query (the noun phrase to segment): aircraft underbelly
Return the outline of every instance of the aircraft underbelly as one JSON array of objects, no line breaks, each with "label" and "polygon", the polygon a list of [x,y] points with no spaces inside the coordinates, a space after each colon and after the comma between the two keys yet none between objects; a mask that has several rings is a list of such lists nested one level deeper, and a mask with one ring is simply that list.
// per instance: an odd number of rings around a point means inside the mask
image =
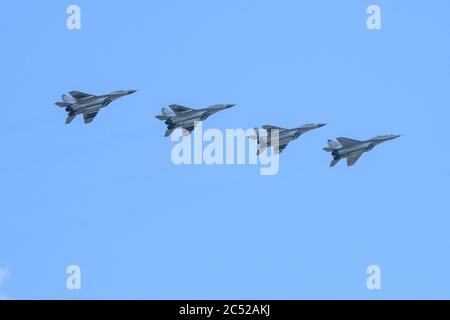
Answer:
[{"label": "aircraft underbelly", "polygon": [[280,141],[285,140],[287,140],[293,137],[291,134],[287,134],[279,133],[279,139]]},{"label": "aircraft underbelly", "polygon": [[98,100],[96,101],[88,102],[78,105],[80,106],[76,109],[87,109],[95,107],[98,108],[102,106],[104,102],[103,100],[99,101]]},{"label": "aircraft underbelly", "polygon": [[342,156],[347,156],[353,153],[364,152],[364,151],[368,151],[368,149],[366,145],[362,146],[360,146],[352,148],[340,150],[338,153]]},{"label": "aircraft underbelly", "polygon": [[201,120],[201,118],[197,117],[187,117],[183,119],[178,119],[175,121],[172,122],[176,124],[178,125],[182,125],[193,124],[196,122],[202,121]]},{"label": "aircraft underbelly", "polygon": [[101,104],[97,104],[95,105],[82,108],[76,110],[78,114],[79,113],[83,113],[93,111],[98,111],[101,107],[102,109],[102,105]]}]

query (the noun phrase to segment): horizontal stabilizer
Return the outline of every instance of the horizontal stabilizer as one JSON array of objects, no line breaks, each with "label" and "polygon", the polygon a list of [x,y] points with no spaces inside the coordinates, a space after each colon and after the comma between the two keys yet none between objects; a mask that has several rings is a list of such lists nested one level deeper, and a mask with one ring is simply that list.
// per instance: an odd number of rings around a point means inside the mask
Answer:
[{"label": "horizontal stabilizer", "polygon": [[73,116],[68,116],[66,120],[66,125],[71,123],[72,121],[76,116],[75,115]]},{"label": "horizontal stabilizer", "polygon": [[330,167],[334,167],[340,160],[341,159],[333,159],[330,164]]},{"label": "horizontal stabilizer", "polygon": [[158,120],[164,121],[170,119],[170,117],[165,115],[158,115],[154,118],[160,119]]},{"label": "horizontal stabilizer", "polygon": [[165,133],[165,137],[169,137],[176,128],[171,128],[173,129],[167,129]]},{"label": "horizontal stabilizer", "polygon": [[71,104],[70,103],[62,102],[57,102],[54,104],[60,107],[65,108],[71,107]]}]

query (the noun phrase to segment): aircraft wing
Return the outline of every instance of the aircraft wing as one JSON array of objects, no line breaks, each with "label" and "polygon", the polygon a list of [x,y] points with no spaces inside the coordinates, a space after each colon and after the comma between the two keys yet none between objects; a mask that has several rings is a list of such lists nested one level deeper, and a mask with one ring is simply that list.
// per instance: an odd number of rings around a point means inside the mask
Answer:
[{"label": "aircraft wing", "polygon": [[354,152],[350,154],[347,158],[347,165],[349,166],[353,166],[358,160],[364,152],[362,151],[358,151],[360,152]]},{"label": "aircraft wing", "polygon": [[351,147],[355,145],[363,143],[360,141],[348,138],[342,137],[337,138],[337,139],[341,145],[345,148],[347,147]]},{"label": "aircraft wing", "polygon": [[271,125],[265,125],[261,127],[266,130],[277,130],[275,129],[281,130],[285,130],[285,128],[283,128]]},{"label": "aircraft wing", "polygon": [[178,114],[194,110],[194,109],[186,107],[179,105],[170,105],[169,108],[173,110],[172,111],[176,113],[177,114]]},{"label": "aircraft wing", "polygon": [[183,132],[185,136],[189,135],[194,131],[196,124],[193,124],[189,126],[183,126],[182,128],[184,132]]},{"label": "aircraft wing", "polygon": [[274,154],[278,154],[282,153],[284,149],[288,146],[288,143],[284,143],[286,144],[281,144],[278,146],[278,150],[274,145]]},{"label": "aircraft wing", "polygon": [[78,100],[87,98],[91,97],[95,97],[94,95],[81,92],[77,91],[70,91],[69,93],[74,99]]},{"label": "aircraft wing", "polygon": [[83,115],[84,119],[84,123],[87,124],[92,122],[98,113],[99,109],[97,110],[84,112]]}]

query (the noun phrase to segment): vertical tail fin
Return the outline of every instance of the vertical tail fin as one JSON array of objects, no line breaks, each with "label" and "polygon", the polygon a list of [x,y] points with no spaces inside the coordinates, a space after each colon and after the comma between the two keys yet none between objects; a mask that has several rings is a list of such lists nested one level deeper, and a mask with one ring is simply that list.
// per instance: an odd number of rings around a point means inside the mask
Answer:
[{"label": "vertical tail fin", "polygon": [[174,116],[174,114],[169,110],[165,108],[162,108],[161,111],[161,115],[157,115],[156,118],[163,121],[168,120]]},{"label": "vertical tail fin", "polygon": [[328,141],[328,145],[330,148],[337,149],[342,148],[342,145],[338,142],[331,139],[329,140]]},{"label": "vertical tail fin", "polygon": [[329,141],[328,139],[328,146],[322,149],[328,152],[332,152],[338,150],[342,148],[342,145],[338,142],[330,139]]},{"label": "vertical tail fin", "polygon": [[76,102],[73,98],[68,95],[64,94],[61,98],[62,101],[60,102],[56,102],[55,104],[60,107],[65,108],[69,108]]},{"label": "vertical tail fin", "polygon": [[165,108],[162,108],[161,111],[162,115],[170,117],[173,116],[173,112],[172,112],[169,110]]},{"label": "vertical tail fin", "polygon": [[66,94],[62,95],[62,100],[63,102],[68,104],[72,104],[76,102],[75,99],[70,96]]}]

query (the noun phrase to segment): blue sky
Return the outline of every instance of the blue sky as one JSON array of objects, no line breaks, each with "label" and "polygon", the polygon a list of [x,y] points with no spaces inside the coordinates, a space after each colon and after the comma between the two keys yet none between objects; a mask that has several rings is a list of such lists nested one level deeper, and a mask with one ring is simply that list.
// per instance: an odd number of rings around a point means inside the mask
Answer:
[{"label": "blue sky", "polygon": [[[0,295],[18,299],[107,299],[183,299],[450,298],[450,226],[448,194],[450,173],[448,139],[450,67],[449,1],[236,1],[130,1],[11,1],[4,3],[0,15],[1,57],[0,196]],[[309,133],[293,143],[282,154],[279,174],[269,177],[260,175],[258,166],[174,166],[169,156],[174,143],[163,137],[165,127],[153,116],[171,103],[201,107],[217,103],[234,103],[238,106],[209,118],[203,128],[250,128],[267,123],[289,128],[303,123],[326,122],[328,126]],[[115,102],[101,112],[91,125],[85,126],[79,118],[66,127],[64,111],[54,105],[62,94],[72,89],[98,94],[118,89],[140,89],[138,93]],[[322,151],[327,139],[345,135],[359,140],[390,133],[405,135],[400,139],[386,143],[364,155],[355,167],[347,168],[343,163],[329,169],[330,155]],[[66,27],[66,7],[74,2],[81,7],[82,30],[70,32]],[[372,3],[382,7],[382,30],[370,32],[366,27],[366,9]],[[78,264],[82,271],[82,291],[66,290],[66,266]],[[382,291],[366,289],[366,267],[375,264],[382,269]]]}]

